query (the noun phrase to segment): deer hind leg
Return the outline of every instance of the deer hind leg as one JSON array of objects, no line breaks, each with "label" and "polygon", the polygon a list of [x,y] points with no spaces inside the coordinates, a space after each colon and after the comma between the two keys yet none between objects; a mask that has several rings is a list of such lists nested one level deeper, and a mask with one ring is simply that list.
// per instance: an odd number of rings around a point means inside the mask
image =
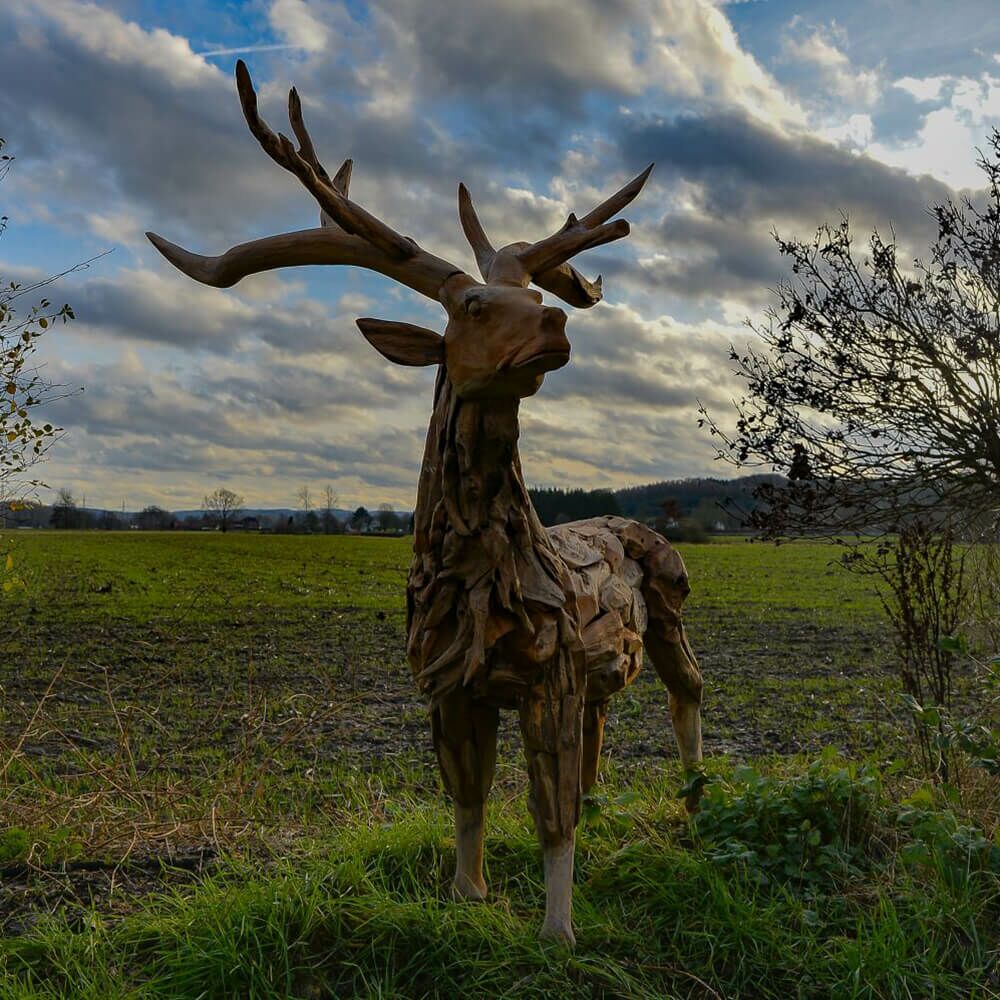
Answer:
[{"label": "deer hind leg", "polygon": [[583,743],[581,770],[581,791],[585,795],[596,782],[598,775],[608,708],[608,699],[587,703],[584,710],[582,733]]},{"label": "deer hind leg", "polygon": [[[656,670],[669,691],[669,704],[675,736],[683,766],[687,772],[696,769],[702,760],[701,709],[703,681],[696,659],[689,645],[682,625],[651,621],[645,637],[645,645]],[[697,808],[699,792],[688,795],[685,805],[690,813]]]},{"label": "deer hind leg", "polygon": [[572,894],[575,830],[580,814],[583,704],[582,683],[577,692],[559,694],[549,689],[538,689],[525,698],[520,705],[520,718],[530,783],[529,806],[543,850],[547,908],[540,937],[573,945],[575,941],[572,925]]},{"label": "deer hind leg", "polygon": [[446,789],[454,801],[456,836],[456,871],[452,887],[453,898],[480,901],[486,898],[487,888],[483,875],[483,838],[486,800],[493,781],[496,759],[496,740],[499,717],[498,709],[473,700],[465,691],[456,691],[444,698],[432,713],[432,734],[440,768]]}]

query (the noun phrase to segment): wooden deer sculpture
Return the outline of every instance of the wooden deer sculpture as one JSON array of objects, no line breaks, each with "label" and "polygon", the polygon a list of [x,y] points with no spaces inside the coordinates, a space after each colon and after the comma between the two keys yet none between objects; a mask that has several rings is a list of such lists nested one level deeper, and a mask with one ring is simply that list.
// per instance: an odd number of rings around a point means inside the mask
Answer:
[{"label": "wooden deer sculpture", "polygon": [[484,280],[424,250],[348,199],[351,159],[331,178],[318,160],[294,88],[289,95],[289,119],[299,147],[263,123],[248,70],[240,61],[235,76],[249,129],[273,161],[297,176],[320,205],[322,227],[269,237],[234,247],[217,258],[195,255],[151,233],[148,238],[170,262],[197,281],[228,288],[247,275],[281,267],[311,264],[355,265],[382,273],[440,303],[449,315],[444,335],[410,324],[358,319],[366,339],[391,362],[414,366],[439,366],[416,504],[414,550],[407,591],[408,656],[418,688],[430,701],[433,739],[445,784],[455,803],[457,867],[452,893],[458,898],[482,900],[487,892],[482,873],[485,802],[493,780],[499,708],[518,709],[530,780],[530,807],[543,849],[546,896],[543,936],[572,943],[571,898],[575,830],[582,794],[595,782],[609,697],[635,679],[645,648],[669,691],[672,719],[683,765],[694,769],[702,759],[700,720],[702,678],[684,632],[680,611],[690,588],[682,560],[666,540],[641,524],[613,516],[544,529],[533,508],[522,476],[517,447],[519,402],[538,391],[546,374],[566,365],[571,355],[563,310],[545,305],[534,284],[575,307],[589,308],[601,299],[601,278],[592,284],[566,262],[577,253],[627,236],[628,222],[610,220],[640,192],[651,167],[582,218],[570,215],[561,230],[536,243],[519,242],[495,251],[481,226],[464,184],[459,187],[459,215]]}]

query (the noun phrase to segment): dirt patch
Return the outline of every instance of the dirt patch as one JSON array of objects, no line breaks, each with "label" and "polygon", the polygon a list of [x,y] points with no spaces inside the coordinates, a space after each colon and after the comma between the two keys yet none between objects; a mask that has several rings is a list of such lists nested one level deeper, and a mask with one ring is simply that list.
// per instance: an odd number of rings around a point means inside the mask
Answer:
[{"label": "dirt patch", "polygon": [[166,854],[133,856],[118,862],[84,859],[67,862],[49,868],[17,863],[0,868],[0,934],[11,936],[27,933],[43,918],[57,913],[73,928],[85,930],[95,911],[112,918],[119,917],[133,910],[152,894],[191,884],[214,869],[216,861],[214,849],[209,846],[189,847]]}]

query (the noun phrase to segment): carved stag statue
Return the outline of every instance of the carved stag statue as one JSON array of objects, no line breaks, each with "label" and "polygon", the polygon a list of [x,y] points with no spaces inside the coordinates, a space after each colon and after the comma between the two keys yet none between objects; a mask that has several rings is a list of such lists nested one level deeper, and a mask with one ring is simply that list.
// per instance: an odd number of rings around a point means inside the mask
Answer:
[{"label": "carved stag statue", "polygon": [[601,278],[590,283],[567,262],[579,252],[625,237],[630,225],[613,217],[639,194],[651,167],[582,218],[571,214],[559,231],[535,243],[521,242],[493,249],[463,184],[459,186],[459,216],[484,280],[421,248],[349,199],[350,158],[332,178],[317,158],[294,88],[289,95],[289,119],[299,147],[261,120],[250,75],[241,60],[236,69],[237,87],[249,129],[272,160],[298,177],[321,207],[321,227],[254,240],[213,258],[193,254],[151,233],[148,238],[171,263],[197,281],[224,288],[255,272],[306,264],[353,265],[381,273],[442,304],[449,318],[444,334],[404,323],[359,318],[360,331],[386,359],[405,366],[438,365],[433,407],[419,481],[413,556],[407,589],[408,657],[418,688],[430,701],[433,740],[446,788],[454,800],[457,850],[453,896],[481,901],[488,891],[482,875],[485,802],[493,780],[499,708],[518,710],[530,780],[530,807],[543,850],[547,902],[542,935],[572,943],[571,898],[575,831],[582,797],[596,780],[609,697],[636,678],[645,648],[668,690],[675,737],[686,770],[702,761],[700,714],[702,680],[680,614],[690,587],[682,560],[665,539],[637,522],[610,516],[544,529],[524,485],[518,453],[519,400],[537,393],[546,374],[566,365],[571,355],[564,310],[546,305],[536,286],[577,308],[589,308],[601,299]]}]

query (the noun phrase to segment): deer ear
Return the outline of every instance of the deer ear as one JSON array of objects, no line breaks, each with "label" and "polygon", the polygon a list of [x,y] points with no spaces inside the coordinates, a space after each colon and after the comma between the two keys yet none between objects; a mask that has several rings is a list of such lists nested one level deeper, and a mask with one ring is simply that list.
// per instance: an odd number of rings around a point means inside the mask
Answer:
[{"label": "deer ear", "polygon": [[391,362],[407,366],[426,366],[444,362],[444,337],[430,330],[409,323],[385,321],[371,318],[360,318],[356,322],[363,335],[374,348]]}]

